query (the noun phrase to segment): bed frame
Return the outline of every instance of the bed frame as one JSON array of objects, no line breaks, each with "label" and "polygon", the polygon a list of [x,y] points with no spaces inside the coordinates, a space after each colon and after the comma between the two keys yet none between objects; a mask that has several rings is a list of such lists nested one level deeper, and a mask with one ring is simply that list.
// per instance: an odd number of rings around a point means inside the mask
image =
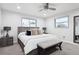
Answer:
[{"label": "bed frame", "polygon": [[19,38],[18,37],[18,42],[23,52],[24,52],[24,48],[25,46]]},{"label": "bed frame", "polygon": [[[25,32],[27,30],[37,29],[38,31],[39,27],[18,27],[18,34],[21,32]],[[24,48],[25,46],[22,41],[18,38],[18,42],[23,52],[24,52]]]}]

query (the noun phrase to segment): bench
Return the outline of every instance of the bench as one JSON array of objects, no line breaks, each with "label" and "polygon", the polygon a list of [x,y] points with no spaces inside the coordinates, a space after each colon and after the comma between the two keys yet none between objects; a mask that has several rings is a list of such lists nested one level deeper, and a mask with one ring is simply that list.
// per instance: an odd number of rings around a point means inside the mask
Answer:
[{"label": "bench", "polygon": [[52,51],[53,49],[52,48],[60,47],[58,48],[61,50],[63,49],[61,47],[62,41],[52,40],[46,40],[48,41],[41,42],[37,44],[37,48],[38,52],[39,55],[48,54],[46,52],[51,49]]}]

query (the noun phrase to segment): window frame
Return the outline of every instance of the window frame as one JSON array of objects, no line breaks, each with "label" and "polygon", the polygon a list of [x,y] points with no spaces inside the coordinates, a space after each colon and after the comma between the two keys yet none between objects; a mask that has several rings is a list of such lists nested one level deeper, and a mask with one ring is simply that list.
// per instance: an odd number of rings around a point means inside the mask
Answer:
[{"label": "window frame", "polygon": [[[28,18],[22,17],[21,22],[21,26],[24,27],[31,27],[30,24],[30,20],[35,20],[36,24],[35,22],[35,26],[32,27],[37,27],[37,20],[36,19]],[[23,26],[22,21],[24,19],[29,20],[28,23],[29,21],[29,26]]]},{"label": "window frame", "polygon": [[[69,16],[63,16],[61,17],[55,18],[54,20],[55,24],[55,28],[69,28]],[[66,27],[57,27],[56,24],[57,24],[56,20],[61,18],[65,18],[63,17],[68,17],[68,22],[67,20],[68,26]]]}]

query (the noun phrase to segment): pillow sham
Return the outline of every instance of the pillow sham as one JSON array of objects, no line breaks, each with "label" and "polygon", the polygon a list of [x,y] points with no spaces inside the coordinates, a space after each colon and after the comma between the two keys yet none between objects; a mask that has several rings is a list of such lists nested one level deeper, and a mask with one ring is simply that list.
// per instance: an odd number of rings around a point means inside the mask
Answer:
[{"label": "pillow sham", "polygon": [[38,35],[38,31],[35,29],[30,30],[32,31],[32,35]]}]

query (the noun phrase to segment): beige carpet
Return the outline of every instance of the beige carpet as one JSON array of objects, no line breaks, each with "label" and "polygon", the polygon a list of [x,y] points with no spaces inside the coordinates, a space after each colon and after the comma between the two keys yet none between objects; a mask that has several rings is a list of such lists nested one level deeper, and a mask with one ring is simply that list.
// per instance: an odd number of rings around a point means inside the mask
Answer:
[{"label": "beige carpet", "polygon": [[74,43],[77,45],[75,45],[70,43],[64,42],[63,41],[62,48],[63,50],[62,51],[58,50],[51,54],[52,55],[79,55],[79,44]]},{"label": "beige carpet", "polygon": [[[63,50],[62,51],[58,50],[51,54],[52,55],[79,55],[79,46],[78,45],[74,45],[69,43],[63,42],[62,47]],[[20,44],[16,44],[9,46],[5,47],[1,47],[0,50],[0,55],[23,55],[23,53],[19,45]]]},{"label": "beige carpet", "polygon": [[0,47],[0,55],[23,55],[23,53],[21,49],[21,48],[18,43],[13,45],[5,47]]}]

